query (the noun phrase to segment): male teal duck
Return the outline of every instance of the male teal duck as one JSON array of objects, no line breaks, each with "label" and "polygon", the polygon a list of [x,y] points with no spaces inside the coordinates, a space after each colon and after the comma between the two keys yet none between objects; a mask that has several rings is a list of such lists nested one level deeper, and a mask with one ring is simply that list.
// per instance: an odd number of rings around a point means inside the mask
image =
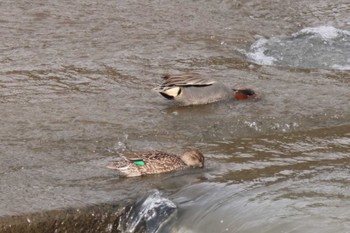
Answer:
[{"label": "male teal duck", "polygon": [[224,100],[232,99],[241,100],[248,99],[256,97],[255,93],[252,89],[248,88],[237,88],[231,89],[223,84],[216,81],[208,78],[198,73],[182,73],[184,74],[172,75],[167,75],[163,77],[163,82],[157,87],[153,89],[160,93],[164,97],[170,100],[173,100],[177,103],[181,105],[192,105],[205,104],[219,101]]},{"label": "male teal duck", "polygon": [[187,151],[180,157],[174,154],[170,154],[165,152],[158,151],[142,152],[130,154],[122,155],[122,160],[117,161],[107,166],[107,168],[114,169],[118,170],[122,176],[131,177],[169,172],[190,167],[197,167],[202,168],[204,165],[204,156],[198,149],[192,149]]}]

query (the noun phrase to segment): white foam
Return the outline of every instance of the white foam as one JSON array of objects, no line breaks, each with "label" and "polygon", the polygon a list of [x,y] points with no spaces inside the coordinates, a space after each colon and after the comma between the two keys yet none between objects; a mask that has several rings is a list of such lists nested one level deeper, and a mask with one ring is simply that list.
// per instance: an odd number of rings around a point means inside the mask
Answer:
[{"label": "white foam", "polygon": [[[288,66],[293,65],[297,67],[305,67],[328,68],[342,70],[350,70],[350,58],[347,59],[349,51],[350,31],[338,29],[332,26],[327,26],[312,27],[307,27],[295,33],[288,37],[284,36],[271,37],[270,39],[262,38],[257,38],[257,41],[252,44],[246,55],[248,59],[258,64],[265,65],[273,65]],[[316,56],[312,56],[313,53],[318,55]],[[309,52],[305,52],[306,48]],[[332,59],[328,59],[331,55]]]},{"label": "white foam", "polygon": [[332,69],[341,70],[350,70],[350,64],[348,65],[341,65],[335,64],[331,66]]},{"label": "white foam", "polygon": [[348,31],[335,28],[332,26],[320,26],[318,27],[309,27],[305,28],[298,32],[293,34],[293,36],[297,36],[303,34],[315,34],[319,35],[322,39],[327,40],[336,38],[340,35],[350,35],[350,32]]},{"label": "white foam", "polygon": [[274,57],[265,55],[266,47],[264,47],[268,40],[264,38],[259,38],[251,47],[251,52],[248,53],[247,56],[249,59],[259,64],[266,65],[273,65],[276,60]]}]

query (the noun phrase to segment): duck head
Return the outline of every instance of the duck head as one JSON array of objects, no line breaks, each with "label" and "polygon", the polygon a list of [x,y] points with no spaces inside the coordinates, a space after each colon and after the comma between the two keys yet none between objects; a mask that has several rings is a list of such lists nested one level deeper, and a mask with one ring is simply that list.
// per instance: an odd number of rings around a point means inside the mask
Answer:
[{"label": "duck head", "polygon": [[233,91],[233,97],[237,100],[241,100],[250,99],[256,97],[256,94],[252,89],[248,88],[234,88]]},{"label": "duck head", "polygon": [[196,149],[192,149],[187,151],[181,156],[181,160],[188,166],[195,167],[200,167],[200,168],[204,167],[204,157],[202,153],[198,150]]}]

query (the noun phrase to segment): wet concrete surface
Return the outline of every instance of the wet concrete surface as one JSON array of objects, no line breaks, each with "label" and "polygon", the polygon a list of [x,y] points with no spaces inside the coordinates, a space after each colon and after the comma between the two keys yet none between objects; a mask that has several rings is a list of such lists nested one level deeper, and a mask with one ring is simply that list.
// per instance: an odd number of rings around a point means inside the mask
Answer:
[{"label": "wet concrete surface", "polygon": [[[20,0],[15,2],[5,1],[0,3],[1,43],[0,74],[0,206],[1,230],[5,232],[41,231],[76,232],[86,230],[106,232],[117,217],[120,205],[131,202],[154,188],[164,191],[179,207],[178,229],[190,232],[230,231],[235,232],[301,232],[349,232],[349,141],[350,95],[349,91],[350,76],[348,70],[284,67],[260,65],[248,60],[246,55],[251,45],[261,37],[288,36],[305,28],[331,24],[335,28],[349,30],[348,1],[274,1],[190,1],[185,4],[178,1],[110,1],[98,2],[93,0],[49,2]],[[183,108],[175,106],[152,91],[164,74],[188,71],[203,72],[231,87],[251,87],[260,95],[259,101],[229,102]],[[129,180],[120,178],[104,166],[115,159],[119,151],[160,150],[178,153],[189,147],[195,147],[204,152],[206,159],[206,169]],[[302,219],[309,219],[309,225],[302,223]]]}]

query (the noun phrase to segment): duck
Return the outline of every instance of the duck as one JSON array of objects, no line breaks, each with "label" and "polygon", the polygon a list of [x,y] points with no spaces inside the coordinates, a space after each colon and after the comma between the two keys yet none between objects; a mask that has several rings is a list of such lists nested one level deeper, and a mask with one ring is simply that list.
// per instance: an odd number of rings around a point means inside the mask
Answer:
[{"label": "duck", "polygon": [[191,168],[204,168],[204,156],[199,150],[195,149],[189,149],[180,156],[173,154],[161,151],[156,151],[136,152],[129,154],[122,155],[120,156],[122,159],[112,163],[106,167],[112,169],[118,170],[121,176],[130,177],[134,177],[146,175],[157,174],[175,171],[180,169]]},{"label": "duck", "polygon": [[234,88],[232,89],[217,81],[209,78],[199,73],[181,73],[183,74],[171,75],[169,74],[162,77],[163,81],[161,84],[153,89],[167,99],[175,101],[177,104],[185,106],[188,105],[195,105],[206,104],[229,99],[242,100],[251,99],[256,97],[255,91],[249,88]]}]

